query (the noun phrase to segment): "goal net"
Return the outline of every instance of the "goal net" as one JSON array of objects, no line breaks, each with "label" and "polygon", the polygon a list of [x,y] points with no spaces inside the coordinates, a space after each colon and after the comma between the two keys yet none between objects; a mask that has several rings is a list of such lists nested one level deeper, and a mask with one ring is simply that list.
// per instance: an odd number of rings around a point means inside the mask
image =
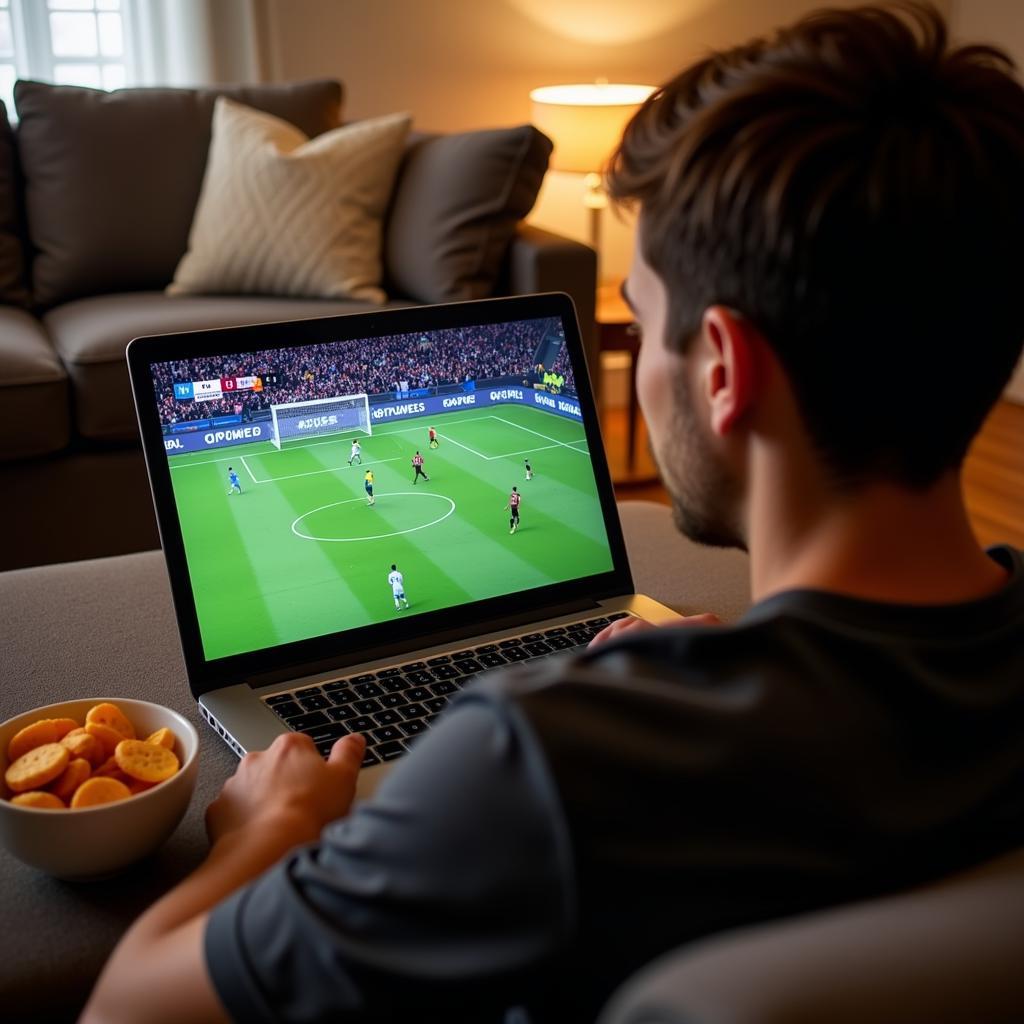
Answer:
[{"label": "goal net", "polygon": [[279,450],[283,442],[312,437],[319,437],[342,433],[360,432],[368,435],[372,434],[367,394],[356,394],[331,398],[271,405],[273,427],[271,441]]}]

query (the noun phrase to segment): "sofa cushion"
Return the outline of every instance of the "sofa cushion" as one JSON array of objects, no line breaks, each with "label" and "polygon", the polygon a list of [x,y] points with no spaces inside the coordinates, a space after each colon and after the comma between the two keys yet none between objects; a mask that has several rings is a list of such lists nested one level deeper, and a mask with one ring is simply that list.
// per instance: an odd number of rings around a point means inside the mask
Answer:
[{"label": "sofa cushion", "polygon": [[0,459],[21,458],[58,451],[68,445],[70,432],[67,376],[40,322],[24,310],[0,306]]},{"label": "sofa cushion", "polygon": [[[75,426],[84,437],[100,440],[131,440],[138,435],[124,351],[131,338],[146,335],[350,313],[382,308],[375,304],[356,301],[255,297],[168,296],[161,292],[137,292],[93,297],[61,305],[47,313],[43,320],[69,375],[74,396]],[[412,304],[402,300],[386,304],[395,308]]]},{"label": "sofa cushion", "polygon": [[310,137],[340,124],[341,85],[334,81],[202,89],[143,88],[107,91],[19,80],[14,89],[19,120],[17,140],[24,177],[28,231],[36,253],[32,269],[34,300],[44,308],[77,296],[165,287],[186,247],[209,148],[213,107],[217,96],[224,95],[292,122]]},{"label": "sofa cushion", "polygon": [[5,105],[0,102],[0,302],[25,307],[29,305],[29,296],[26,284],[24,247],[23,242],[23,222],[20,210],[20,188],[15,141]]},{"label": "sofa cushion", "polygon": [[409,114],[392,114],[333,129],[312,140],[289,122],[220,96],[216,102],[208,164],[189,239],[189,249],[178,266],[167,294],[251,294],[346,298],[383,302],[386,296],[381,289],[381,225],[411,121]]},{"label": "sofa cushion", "polygon": [[386,287],[391,291],[430,303],[489,297],[493,293],[505,253],[514,235],[517,222],[530,213],[543,179],[552,147],[550,140],[529,124],[517,127],[441,136],[420,136],[411,142],[399,173],[385,238]]}]

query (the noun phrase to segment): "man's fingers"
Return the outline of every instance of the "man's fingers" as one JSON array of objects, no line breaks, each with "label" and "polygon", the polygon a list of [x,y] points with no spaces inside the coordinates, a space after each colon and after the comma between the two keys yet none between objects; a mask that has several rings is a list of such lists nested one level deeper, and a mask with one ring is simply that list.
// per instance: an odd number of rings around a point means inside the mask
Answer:
[{"label": "man's fingers", "polygon": [[355,772],[359,771],[364,754],[366,743],[365,738],[360,734],[354,733],[343,737],[334,743],[328,759],[328,764],[337,767],[343,767]]},{"label": "man's fingers", "polygon": [[593,638],[588,646],[592,647],[601,645],[613,639],[617,639],[626,633],[644,629],[655,628],[653,624],[640,619],[630,617],[630,618],[618,620],[606,627]]},{"label": "man's fingers", "polygon": [[[589,646],[593,647],[601,645],[635,631],[656,628],[654,624],[634,617],[615,621],[607,626],[592,639]],[[717,626],[722,625],[721,621],[714,613],[701,613],[685,617],[669,625],[676,626]]]}]

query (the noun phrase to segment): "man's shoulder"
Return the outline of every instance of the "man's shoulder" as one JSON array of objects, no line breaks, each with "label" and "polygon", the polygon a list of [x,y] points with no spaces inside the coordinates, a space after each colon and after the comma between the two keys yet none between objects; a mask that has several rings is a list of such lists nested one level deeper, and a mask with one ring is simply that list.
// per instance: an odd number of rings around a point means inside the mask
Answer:
[{"label": "man's shoulder", "polygon": [[942,714],[952,727],[964,705],[984,694],[996,718],[1000,707],[1019,711],[1024,694],[1024,604],[1008,593],[1003,601],[974,609],[976,616],[962,621],[951,609],[888,608],[823,594],[795,593],[764,602],[733,626],[665,627],[636,633],[575,658],[537,663],[484,680],[489,693],[516,706],[549,749],[621,750],[625,733],[632,749],[664,743],[718,747],[719,752],[775,749],[781,743],[855,745],[876,732]]}]

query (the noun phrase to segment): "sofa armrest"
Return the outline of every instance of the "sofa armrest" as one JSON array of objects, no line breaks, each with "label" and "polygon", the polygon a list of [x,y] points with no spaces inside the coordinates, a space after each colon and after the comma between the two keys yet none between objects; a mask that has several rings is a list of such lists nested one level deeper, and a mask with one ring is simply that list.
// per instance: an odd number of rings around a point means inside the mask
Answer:
[{"label": "sofa armrest", "polygon": [[597,259],[595,251],[584,244],[521,222],[507,254],[505,271],[501,279],[507,294],[560,291],[569,294],[575,304],[590,377],[596,394],[600,379],[595,310],[597,278]]}]

